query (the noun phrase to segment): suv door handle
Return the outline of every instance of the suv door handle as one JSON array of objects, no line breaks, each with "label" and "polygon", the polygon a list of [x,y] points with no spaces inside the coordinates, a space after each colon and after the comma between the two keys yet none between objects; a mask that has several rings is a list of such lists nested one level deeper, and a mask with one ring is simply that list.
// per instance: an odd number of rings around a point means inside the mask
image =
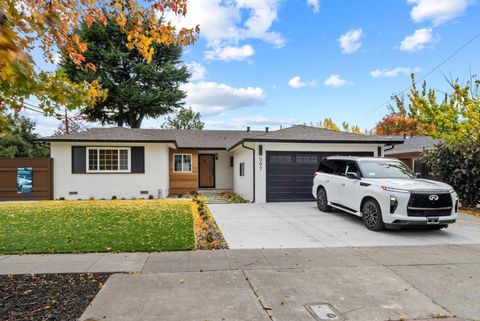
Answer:
[{"label": "suv door handle", "polygon": [[327,180],[324,180],[324,182],[329,182],[329,179],[325,179]]}]

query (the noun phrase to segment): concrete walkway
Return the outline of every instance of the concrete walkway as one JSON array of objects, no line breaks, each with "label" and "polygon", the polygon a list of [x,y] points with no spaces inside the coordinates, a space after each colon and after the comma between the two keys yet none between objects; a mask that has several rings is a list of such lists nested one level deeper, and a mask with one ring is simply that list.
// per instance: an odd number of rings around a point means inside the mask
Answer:
[{"label": "concrete walkway", "polygon": [[457,222],[445,230],[435,231],[422,229],[418,230],[409,229],[392,231],[372,232],[365,228],[361,219],[353,215],[338,211],[326,213],[318,211],[315,202],[302,202],[298,203],[236,204],[211,204],[209,207],[227,242],[231,249],[291,248],[311,248],[357,246],[388,246],[458,244],[480,244],[480,219],[467,215],[461,214]]},{"label": "concrete walkway", "polygon": [[184,321],[213,320],[311,321],[315,320],[305,307],[306,304],[327,303],[339,312],[343,319],[356,321],[430,319],[434,317],[456,316],[461,320],[480,320],[480,306],[477,301],[480,290],[480,245],[438,246],[297,249],[285,250],[225,250],[150,254],[141,274],[116,274],[111,277],[82,316],[80,320],[180,320]]},{"label": "concrete walkway", "polygon": [[80,320],[180,320],[184,321],[215,320],[315,321],[304,305],[316,303],[328,303],[346,319],[357,321],[427,319],[436,316],[455,316],[465,320],[480,320],[478,297],[480,290],[480,245],[441,245],[433,246],[358,247],[294,249],[230,250],[152,253],[53,255],[0,256],[0,272],[5,273],[104,272],[140,272],[131,274],[120,273],[112,275]]},{"label": "concrete walkway", "polygon": [[23,274],[32,273],[36,274],[49,273],[73,273],[108,272],[136,272],[141,271],[149,255],[148,253],[92,253],[88,254],[59,254],[37,255],[12,255],[0,256],[0,274]]}]

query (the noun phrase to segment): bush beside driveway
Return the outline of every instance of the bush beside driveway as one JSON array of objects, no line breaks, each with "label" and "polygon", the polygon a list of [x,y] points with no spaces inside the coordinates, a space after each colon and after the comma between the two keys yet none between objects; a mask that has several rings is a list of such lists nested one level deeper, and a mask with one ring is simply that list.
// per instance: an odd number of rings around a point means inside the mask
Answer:
[{"label": "bush beside driveway", "polygon": [[183,201],[149,200],[135,200],[129,201],[117,200],[115,201],[58,201],[11,203],[0,204],[0,253],[10,254],[31,253],[69,253],[92,252],[144,252],[182,250],[192,250],[195,246],[192,212],[193,202]]}]

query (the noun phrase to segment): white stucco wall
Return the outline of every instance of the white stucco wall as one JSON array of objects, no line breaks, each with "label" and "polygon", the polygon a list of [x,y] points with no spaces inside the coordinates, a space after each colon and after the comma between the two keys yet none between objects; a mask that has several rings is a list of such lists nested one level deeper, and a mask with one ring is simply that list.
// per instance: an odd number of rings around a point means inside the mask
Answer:
[{"label": "white stucco wall", "polygon": [[201,154],[211,154],[218,155],[218,159],[215,160],[215,189],[224,190],[233,190],[233,169],[230,165],[230,157],[234,153],[230,153],[224,150],[199,150],[198,153]]},{"label": "white stucco wall", "polygon": [[[233,172],[234,191],[249,201],[253,201],[253,169],[252,171],[253,160],[252,151],[244,148],[241,146],[234,150],[234,174]],[[239,168],[241,162],[245,162],[245,176],[240,176],[240,172]],[[253,148],[254,144],[245,144],[245,145]]]},{"label": "white stucco wall", "polygon": [[[298,143],[251,143],[245,145],[255,148],[255,203],[266,203],[266,151],[295,151],[300,152],[304,151],[311,152],[331,151],[344,152],[372,152],[377,156],[379,145],[383,150],[383,145],[379,144],[320,144]],[[251,165],[252,161],[252,151],[244,149],[240,146],[234,150],[235,156],[234,190],[245,198],[251,201],[253,198],[253,182]],[[238,163],[245,160],[246,164],[245,176],[242,180],[238,174]],[[263,145],[263,155],[259,157],[259,145]]]},{"label": "white stucco wall", "polygon": [[[51,156],[54,160],[54,199],[62,197],[66,199],[87,199],[91,197],[98,199],[102,198],[111,199],[113,195],[119,198],[147,197],[152,194],[156,199],[159,195],[164,198],[168,195],[169,181],[168,144],[160,143],[91,143],[51,142]],[[118,147],[145,146],[145,173],[99,174],[101,173],[72,173],[72,146],[113,146]],[[147,195],[140,194],[140,191],[149,191]],[[77,192],[77,195],[69,195],[70,192]]]}]

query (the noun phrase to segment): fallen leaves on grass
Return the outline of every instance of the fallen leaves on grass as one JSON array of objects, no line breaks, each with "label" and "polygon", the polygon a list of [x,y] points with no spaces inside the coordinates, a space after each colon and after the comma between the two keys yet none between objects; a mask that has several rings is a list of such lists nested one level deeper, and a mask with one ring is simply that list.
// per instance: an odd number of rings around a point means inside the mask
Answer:
[{"label": "fallen leaves on grass", "polygon": [[34,203],[18,203],[0,204],[0,253],[66,253],[89,252],[105,252],[110,251],[121,252],[181,250],[194,249],[194,242],[192,208],[193,202],[184,201],[148,200],[123,201],[125,200],[99,201],[50,201]]}]

